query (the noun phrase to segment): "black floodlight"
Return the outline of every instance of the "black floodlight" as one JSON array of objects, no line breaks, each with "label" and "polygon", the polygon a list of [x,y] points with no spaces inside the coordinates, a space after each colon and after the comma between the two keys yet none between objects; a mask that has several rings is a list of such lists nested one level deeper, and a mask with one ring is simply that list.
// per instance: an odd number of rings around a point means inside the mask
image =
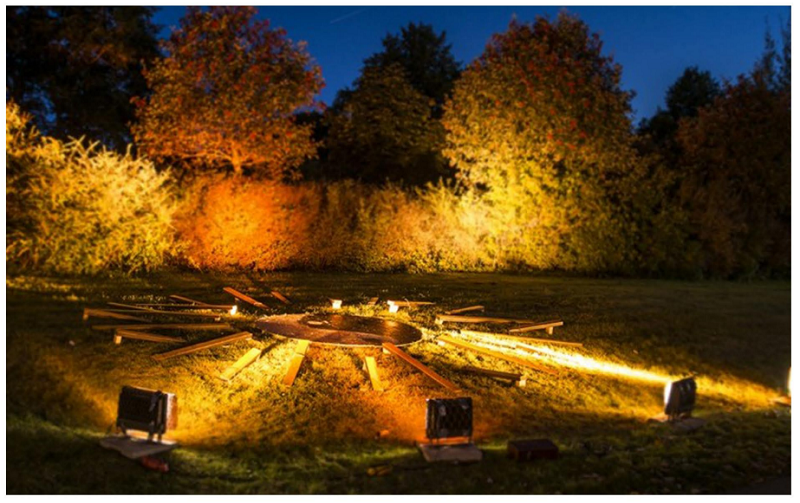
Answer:
[{"label": "black floodlight", "polygon": [[152,440],[153,436],[158,435],[159,441],[166,430],[177,427],[177,397],[173,394],[128,386],[124,386],[119,396],[118,409],[116,425],[126,436],[128,430],[148,432],[148,440]]},{"label": "black floodlight", "polygon": [[426,400],[427,407],[426,424],[426,437],[432,441],[448,438],[461,437],[467,437],[471,440],[473,429],[473,422],[472,399],[467,397],[452,399],[443,399],[439,398]]},{"label": "black floodlight", "polygon": [[689,377],[675,382],[669,383],[665,386],[664,395],[665,408],[664,412],[667,417],[672,420],[686,417],[690,417],[695,405],[697,385],[693,377]]}]

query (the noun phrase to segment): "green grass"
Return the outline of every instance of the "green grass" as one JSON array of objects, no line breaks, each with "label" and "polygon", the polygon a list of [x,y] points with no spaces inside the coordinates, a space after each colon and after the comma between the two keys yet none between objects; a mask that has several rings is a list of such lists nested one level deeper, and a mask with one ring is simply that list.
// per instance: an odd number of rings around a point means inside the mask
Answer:
[{"label": "green grass", "polygon": [[[790,283],[685,282],[484,274],[390,275],[284,273],[265,275],[165,273],[141,278],[86,279],[21,276],[7,277],[7,492],[12,493],[697,493],[723,492],[790,473],[790,411],[772,406],[769,400],[783,391],[790,360]],[[110,333],[91,330],[81,320],[81,308],[111,301],[155,302],[175,293],[213,302],[231,302],[221,287],[234,286],[268,303],[276,313],[327,309],[327,297],[343,298],[350,313],[395,317],[424,329],[425,339],[407,348],[408,352],[460,386],[474,400],[476,439],[486,455],[482,463],[466,466],[428,465],[412,444],[422,433],[425,397],[453,395],[377,349],[350,350],[312,347],[293,388],[280,385],[294,343],[260,334],[254,340],[157,363],[149,357],[169,346],[127,340],[116,347]],[[467,364],[512,371],[522,370],[504,362],[441,346],[431,341],[442,330],[433,323],[436,312],[473,304],[485,304],[488,313],[539,319],[562,318],[566,324],[554,337],[585,343],[578,355],[671,378],[696,373],[701,388],[696,413],[708,423],[692,433],[645,421],[661,411],[661,384],[560,366],[557,377],[526,370],[528,384],[524,389],[458,371]],[[117,393],[124,383],[177,392],[181,416],[174,434],[183,446],[169,455],[170,473],[153,473],[97,444],[114,420]],[[504,457],[507,439],[550,438],[562,449],[558,461],[518,464]],[[436,301],[438,305],[389,315],[384,307],[368,308],[362,303],[373,296]],[[215,377],[250,346],[268,349],[265,356],[227,384]],[[389,389],[384,393],[373,392],[361,364],[364,355],[374,355]],[[247,308],[234,324],[246,330],[260,313]],[[269,300],[267,292],[276,288],[294,300],[290,307]],[[366,469],[387,463],[394,468],[388,476],[370,477]],[[203,340],[216,334],[198,332],[190,340]],[[391,430],[387,438],[375,439],[376,431]]]}]

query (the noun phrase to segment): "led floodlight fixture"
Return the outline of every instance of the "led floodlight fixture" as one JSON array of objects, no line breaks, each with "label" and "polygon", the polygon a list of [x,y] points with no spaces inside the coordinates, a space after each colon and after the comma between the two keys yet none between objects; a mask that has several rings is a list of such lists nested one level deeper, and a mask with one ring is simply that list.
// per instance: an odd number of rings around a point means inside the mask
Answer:
[{"label": "led floodlight fixture", "polygon": [[444,399],[438,398],[426,400],[427,407],[426,424],[426,435],[428,439],[433,440],[458,437],[467,437],[471,439],[473,430],[473,420],[472,399],[467,397],[452,399]]},{"label": "led floodlight fixture", "polygon": [[690,417],[695,405],[697,385],[694,378],[690,377],[685,379],[669,383],[665,387],[664,391],[665,415],[670,419],[678,419],[684,417]]},{"label": "led floodlight fixture", "polygon": [[116,425],[126,436],[128,430],[142,431],[148,433],[148,440],[152,440],[154,435],[158,435],[159,440],[168,430],[177,427],[177,397],[173,394],[128,386],[124,386],[120,392]]}]

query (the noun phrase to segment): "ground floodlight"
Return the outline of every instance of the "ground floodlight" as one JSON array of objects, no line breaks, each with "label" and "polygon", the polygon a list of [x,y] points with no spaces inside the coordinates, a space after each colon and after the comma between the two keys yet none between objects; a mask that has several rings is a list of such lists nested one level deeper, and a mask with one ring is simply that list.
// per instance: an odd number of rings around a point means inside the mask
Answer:
[{"label": "ground floodlight", "polygon": [[473,425],[472,399],[468,397],[452,399],[435,398],[426,400],[427,409],[426,416],[426,437],[430,443],[419,443],[418,445],[425,459],[429,462],[476,462],[482,460],[482,453],[472,441]]},{"label": "ground floodlight", "polygon": [[399,305],[398,305],[391,301],[388,301],[389,308],[389,312],[392,313],[397,313],[399,309]]},{"label": "ground floodlight", "polygon": [[452,399],[443,399],[439,398],[426,400],[427,407],[426,424],[426,435],[429,440],[435,441],[447,438],[466,437],[471,440],[473,429],[473,422],[472,399],[467,397]]},{"label": "ground floodlight", "polygon": [[697,385],[693,376],[692,377],[669,383],[665,387],[664,391],[665,415],[670,419],[678,419],[686,417],[690,417],[695,405]]},{"label": "ground floodlight", "polygon": [[340,309],[342,306],[342,302],[344,302],[340,299],[330,299],[331,303],[333,309]]},{"label": "ground floodlight", "polygon": [[177,399],[174,394],[129,386],[123,386],[119,396],[116,426],[126,435],[129,430],[142,431],[148,433],[148,440],[152,440],[154,435],[158,435],[159,442],[168,429],[177,427]]},{"label": "ground floodlight", "polygon": [[229,312],[230,315],[236,315],[238,311],[238,305],[234,304],[231,308]]}]

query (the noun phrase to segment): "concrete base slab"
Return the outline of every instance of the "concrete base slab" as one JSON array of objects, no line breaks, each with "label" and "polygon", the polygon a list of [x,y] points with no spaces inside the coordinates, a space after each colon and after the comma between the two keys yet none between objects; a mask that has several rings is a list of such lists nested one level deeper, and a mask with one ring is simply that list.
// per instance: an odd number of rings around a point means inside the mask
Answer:
[{"label": "concrete base slab", "polygon": [[177,442],[165,441],[158,442],[125,436],[111,436],[101,439],[100,445],[105,448],[115,450],[130,459],[138,459],[145,456],[150,456],[169,451],[178,446]]},{"label": "concrete base slab", "polygon": [[419,444],[418,446],[426,461],[431,462],[468,463],[481,461],[483,452],[472,443],[467,444],[446,445],[426,444]]}]

